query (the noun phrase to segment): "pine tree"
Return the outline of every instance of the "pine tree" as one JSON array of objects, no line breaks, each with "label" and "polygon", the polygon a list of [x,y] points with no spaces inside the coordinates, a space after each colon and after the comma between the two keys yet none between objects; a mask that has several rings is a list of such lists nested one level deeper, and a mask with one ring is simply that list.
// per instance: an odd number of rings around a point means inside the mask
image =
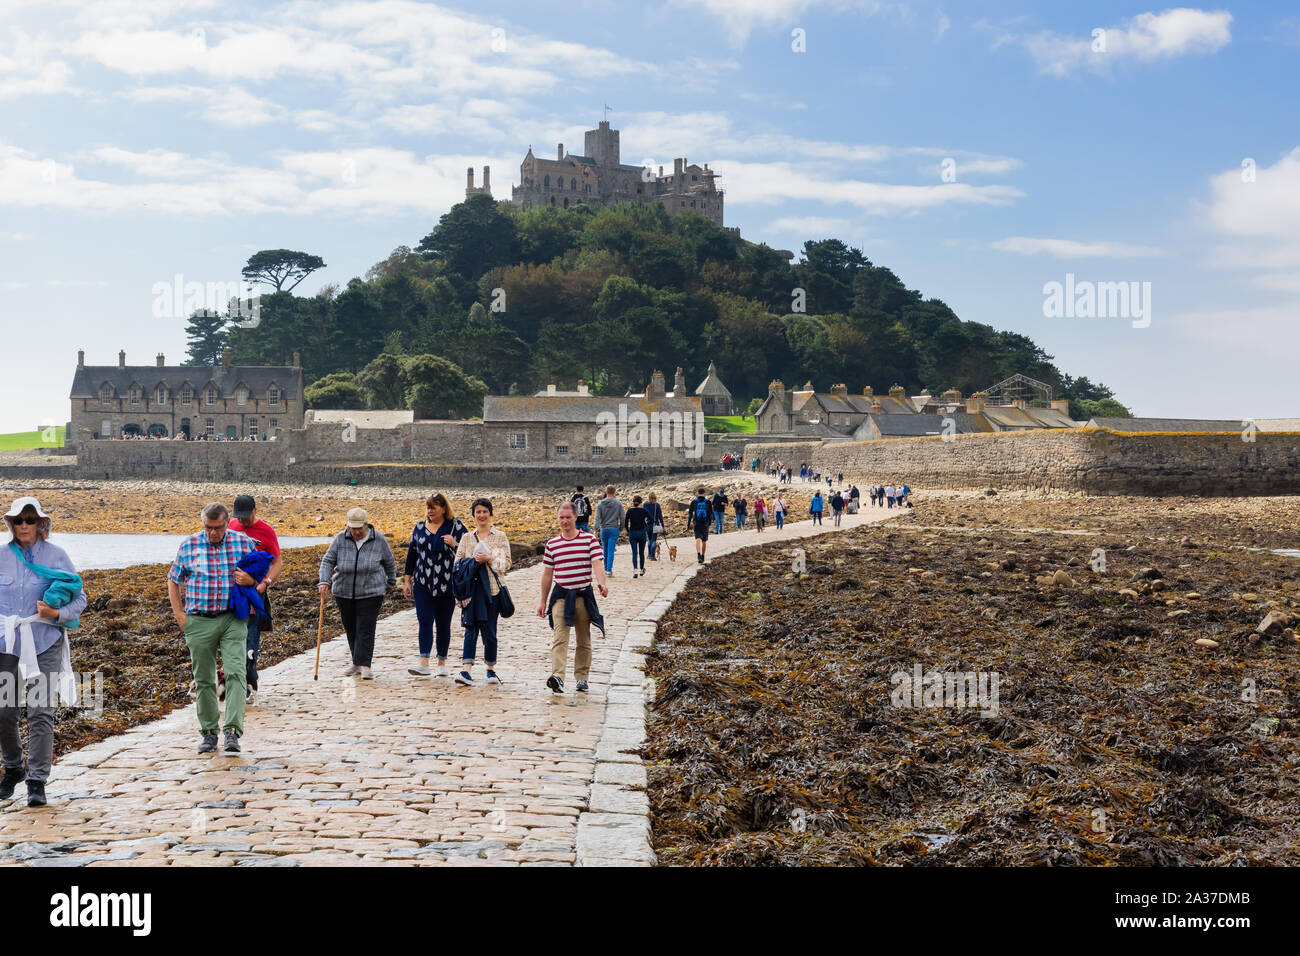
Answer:
[{"label": "pine tree", "polygon": [[186,332],[188,343],[186,365],[215,367],[220,362],[222,351],[228,337],[227,318],[212,310],[198,310],[192,314],[187,323]]}]

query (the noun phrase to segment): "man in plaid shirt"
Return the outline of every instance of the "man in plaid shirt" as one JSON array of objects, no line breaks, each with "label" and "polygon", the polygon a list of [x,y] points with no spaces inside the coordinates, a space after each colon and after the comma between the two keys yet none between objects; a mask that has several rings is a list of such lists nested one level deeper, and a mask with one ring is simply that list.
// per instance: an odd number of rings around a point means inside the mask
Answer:
[{"label": "man in plaid shirt", "polygon": [[248,623],[237,618],[229,608],[231,590],[234,585],[253,586],[256,580],[237,567],[239,560],[257,548],[257,542],[241,532],[228,530],[229,514],[224,504],[212,502],[202,510],[203,530],[184,539],[168,574],[168,594],[175,619],[184,632],[190,653],[196,689],[196,710],[202,736],[199,754],[216,751],[219,714],[216,685],[216,654],[219,647],[226,671],[226,692],[225,752],[239,752],[245,706],[245,651]]}]

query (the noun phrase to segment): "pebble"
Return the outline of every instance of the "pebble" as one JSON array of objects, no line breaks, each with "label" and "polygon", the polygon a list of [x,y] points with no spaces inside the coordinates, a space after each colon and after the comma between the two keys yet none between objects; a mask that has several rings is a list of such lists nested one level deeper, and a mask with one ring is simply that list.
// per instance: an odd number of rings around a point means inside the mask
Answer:
[{"label": "pebble", "polygon": [[1219,642],[1206,638],[1200,638],[1195,641],[1196,645],[1207,648],[1212,649],[1218,648],[1220,646]]}]

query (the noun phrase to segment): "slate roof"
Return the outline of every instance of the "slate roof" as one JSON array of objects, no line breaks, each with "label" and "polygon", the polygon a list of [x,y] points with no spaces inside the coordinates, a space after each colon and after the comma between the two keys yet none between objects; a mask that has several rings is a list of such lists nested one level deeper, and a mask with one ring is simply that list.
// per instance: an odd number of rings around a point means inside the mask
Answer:
[{"label": "slate roof", "polygon": [[883,438],[902,437],[914,437],[945,434],[945,419],[950,418],[955,422],[955,433],[962,434],[992,431],[991,427],[977,416],[962,412],[955,412],[948,416],[935,414],[893,415],[873,415],[869,416]]},{"label": "slate roof", "polygon": [[618,417],[620,406],[625,406],[627,416],[635,411],[668,413],[679,412],[693,415],[701,411],[700,399],[667,399],[651,404],[626,396],[595,396],[578,398],[558,396],[489,396],[484,397],[483,418],[484,424],[501,423],[560,423],[595,424],[600,412],[609,412]]},{"label": "slate roof", "polygon": [[1066,415],[1055,409],[1030,407],[1025,410],[1026,414],[1037,422],[1040,427],[1055,428],[1063,428],[1078,427],[1076,423]]},{"label": "slate roof", "polygon": [[710,362],[706,376],[693,392],[697,395],[725,395],[730,396],[730,392],[718,378],[714,364]]},{"label": "slate roof", "polygon": [[170,391],[178,391],[187,381],[197,390],[212,382],[216,384],[222,397],[231,396],[239,383],[246,385],[253,396],[263,397],[271,385],[276,384],[291,397],[297,397],[301,387],[302,368],[291,366],[233,366],[229,368],[197,366],[84,366],[76,369],[69,398],[98,399],[100,387],[106,382],[112,384],[117,397],[124,397],[132,384],[138,384],[147,391],[151,391],[159,384],[165,384]]},{"label": "slate roof", "polygon": [[1088,422],[1088,427],[1101,427],[1123,432],[1240,432],[1244,428],[1240,420],[1210,420],[1159,418],[1135,418],[1095,417]]},{"label": "slate roof", "polygon": [[985,406],[982,413],[988,420],[1005,429],[1026,429],[1042,427],[1036,420],[1028,415],[1026,411],[1014,406]]}]

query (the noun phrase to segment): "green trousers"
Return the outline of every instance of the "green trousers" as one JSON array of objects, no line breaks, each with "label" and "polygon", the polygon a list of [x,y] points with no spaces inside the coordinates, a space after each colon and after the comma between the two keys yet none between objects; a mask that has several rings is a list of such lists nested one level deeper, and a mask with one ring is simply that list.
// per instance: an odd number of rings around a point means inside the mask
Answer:
[{"label": "green trousers", "polygon": [[190,615],[186,616],[185,637],[190,653],[193,675],[196,686],[196,712],[201,731],[217,731],[220,719],[216,682],[216,655],[220,649],[225,673],[225,730],[233,730],[242,737],[246,698],[246,643],[248,628],[247,621],[236,618],[232,611],[215,618]]}]

